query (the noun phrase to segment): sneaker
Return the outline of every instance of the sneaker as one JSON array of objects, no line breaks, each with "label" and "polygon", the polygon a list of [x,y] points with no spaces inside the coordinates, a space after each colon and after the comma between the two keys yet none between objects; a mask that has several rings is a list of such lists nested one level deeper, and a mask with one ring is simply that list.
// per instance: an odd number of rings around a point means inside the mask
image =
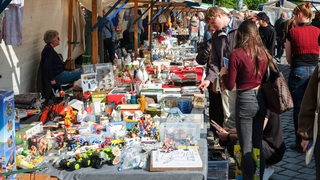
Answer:
[{"label": "sneaker", "polygon": [[270,167],[266,168],[265,167],[263,178],[263,180],[267,180],[271,177],[274,172],[274,169]]}]

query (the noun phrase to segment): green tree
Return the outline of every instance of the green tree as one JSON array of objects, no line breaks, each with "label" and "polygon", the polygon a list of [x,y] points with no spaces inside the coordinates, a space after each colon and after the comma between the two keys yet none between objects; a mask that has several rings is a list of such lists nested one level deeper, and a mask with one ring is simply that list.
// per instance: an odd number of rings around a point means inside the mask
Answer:
[{"label": "green tree", "polygon": [[257,8],[259,4],[262,4],[267,2],[267,0],[244,0],[244,4],[247,5],[248,9],[253,10],[258,10]]},{"label": "green tree", "polygon": [[[236,9],[237,7],[238,0],[216,0],[216,5],[221,6],[228,8],[231,8]],[[247,9],[253,10],[257,10],[257,8],[259,4],[267,2],[267,0],[243,0],[243,5],[245,5],[249,8]],[[201,2],[206,3],[212,3],[212,0],[204,0]]]}]

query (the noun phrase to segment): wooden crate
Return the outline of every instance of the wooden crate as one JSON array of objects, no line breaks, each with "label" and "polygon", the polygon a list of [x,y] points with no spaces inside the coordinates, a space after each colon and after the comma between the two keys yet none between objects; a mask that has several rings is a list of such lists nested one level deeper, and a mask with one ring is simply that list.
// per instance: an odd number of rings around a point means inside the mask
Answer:
[{"label": "wooden crate", "polygon": [[16,176],[16,180],[60,180],[56,177],[53,177],[46,174],[37,174],[21,173],[23,174],[19,174]]}]

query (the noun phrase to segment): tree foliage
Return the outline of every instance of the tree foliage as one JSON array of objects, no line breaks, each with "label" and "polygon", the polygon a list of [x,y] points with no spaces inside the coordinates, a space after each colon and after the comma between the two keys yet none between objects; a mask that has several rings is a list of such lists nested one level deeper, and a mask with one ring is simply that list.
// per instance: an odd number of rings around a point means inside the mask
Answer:
[{"label": "tree foliage", "polygon": [[[238,0],[216,0],[216,5],[225,7],[227,8],[231,8],[235,9],[237,8]],[[243,5],[245,5],[249,8],[247,9],[253,10],[257,10],[257,8],[259,4],[267,2],[267,0],[243,0]],[[212,4],[212,0],[202,0],[203,3],[208,3]]]}]

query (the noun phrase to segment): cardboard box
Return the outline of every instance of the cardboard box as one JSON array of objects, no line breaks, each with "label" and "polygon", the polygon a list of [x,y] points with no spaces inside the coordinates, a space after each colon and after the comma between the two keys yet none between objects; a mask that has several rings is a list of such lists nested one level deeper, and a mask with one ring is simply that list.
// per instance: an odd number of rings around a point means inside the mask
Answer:
[{"label": "cardboard box", "polygon": [[90,73],[86,74],[81,74],[81,78],[83,93],[85,93],[89,91],[92,92],[90,91],[95,91],[97,88],[98,87],[98,83],[96,77],[96,73]]},{"label": "cardboard box", "polygon": [[28,149],[29,149],[35,152],[39,152],[40,155],[44,155],[52,148],[53,144],[53,140],[45,137],[46,136],[41,133],[36,135],[35,135],[29,138],[28,139]]},{"label": "cardboard box", "polygon": [[107,91],[113,87],[114,87],[114,79],[113,68],[112,63],[99,63],[101,64],[96,64],[95,66],[97,77],[98,87],[98,91]]},{"label": "cardboard box", "polygon": [[[15,125],[14,104],[14,96],[13,91],[10,91],[0,90],[0,158],[1,156],[0,165],[0,170],[3,172],[13,171],[16,170],[16,152],[15,145],[16,147],[15,138]],[[10,177],[6,179],[14,179],[14,176],[10,176]]]},{"label": "cardboard box", "polygon": [[114,105],[122,104],[122,98],[126,96],[125,95],[129,90],[125,88],[115,88],[111,91],[110,91],[107,97],[107,101],[108,103],[113,102],[116,104]]},{"label": "cardboard box", "polygon": [[17,131],[15,135],[16,135],[15,137],[16,145],[22,144],[23,143],[23,139],[25,139],[25,140],[33,136],[34,135],[39,133],[43,131],[43,127],[41,122],[34,122],[30,124],[19,131]]}]

